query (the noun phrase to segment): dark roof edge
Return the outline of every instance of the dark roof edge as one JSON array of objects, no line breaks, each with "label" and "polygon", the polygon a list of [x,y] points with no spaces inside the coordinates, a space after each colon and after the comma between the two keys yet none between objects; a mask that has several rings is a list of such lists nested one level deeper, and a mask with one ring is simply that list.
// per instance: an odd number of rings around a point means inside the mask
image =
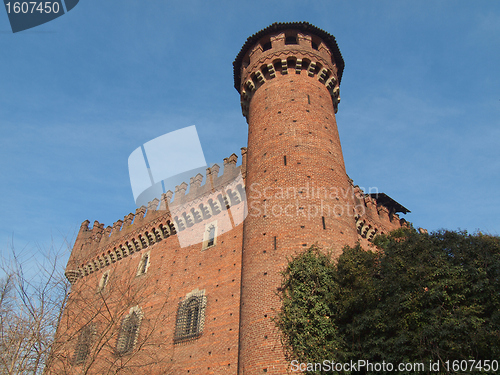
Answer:
[{"label": "dark roof edge", "polygon": [[234,84],[237,91],[240,92],[240,83],[241,79],[240,74],[240,68],[243,58],[248,50],[260,39],[265,35],[269,33],[294,28],[305,32],[309,32],[321,38],[331,51],[335,60],[338,70],[338,79],[340,84],[345,64],[335,38],[334,36],[319,28],[307,22],[286,22],[284,23],[276,22],[247,38],[246,42],[245,42],[233,63]]},{"label": "dark roof edge", "polygon": [[378,204],[381,204],[385,206],[390,209],[392,208],[395,212],[400,212],[404,214],[408,213],[412,212],[411,211],[384,193],[374,193],[370,194],[367,194],[371,197],[376,199]]}]

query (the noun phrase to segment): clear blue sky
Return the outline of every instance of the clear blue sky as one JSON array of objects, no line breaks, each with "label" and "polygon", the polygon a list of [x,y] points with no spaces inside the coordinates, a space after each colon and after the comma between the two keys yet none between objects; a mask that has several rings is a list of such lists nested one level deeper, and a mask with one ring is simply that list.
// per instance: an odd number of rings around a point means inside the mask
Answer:
[{"label": "clear blue sky", "polygon": [[16,248],[43,252],[54,238],[56,245],[72,239],[84,219],[111,224],[135,209],[127,168],[127,157],[136,148],[161,134],[195,124],[208,162],[222,164],[222,159],[246,146],[247,126],[241,114],[238,94],[233,86],[232,63],[247,37],[274,22],[307,21],[335,35],[346,63],[337,118],[348,175],[361,187],[376,187],[413,211],[405,217],[416,226],[436,230],[440,228],[478,230],[499,235],[500,187],[500,1],[491,0],[467,1],[306,1],[178,1],[82,0],[71,12],[47,24],[12,35],[5,10],[0,10],[0,178],[0,251],[6,252],[13,239]]}]

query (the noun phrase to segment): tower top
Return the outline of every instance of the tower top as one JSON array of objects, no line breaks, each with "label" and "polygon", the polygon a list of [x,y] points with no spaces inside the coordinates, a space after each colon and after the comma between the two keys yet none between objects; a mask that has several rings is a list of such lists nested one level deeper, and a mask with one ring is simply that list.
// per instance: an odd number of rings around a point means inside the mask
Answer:
[{"label": "tower top", "polygon": [[233,63],[234,81],[234,85],[237,91],[240,92],[241,82],[241,69],[243,61],[246,55],[252,47],[268,34],[272,34],[281,31],[293,29],[303,32],[307,34],[312,34],[320,38],[330,51],[337,67],[338,82],[340,83],[342,76],[345,64],[335,38],[334,36],[319,28],[307,22],[290,22],[282,23],[276,22],[247,38],[247,39]]}]

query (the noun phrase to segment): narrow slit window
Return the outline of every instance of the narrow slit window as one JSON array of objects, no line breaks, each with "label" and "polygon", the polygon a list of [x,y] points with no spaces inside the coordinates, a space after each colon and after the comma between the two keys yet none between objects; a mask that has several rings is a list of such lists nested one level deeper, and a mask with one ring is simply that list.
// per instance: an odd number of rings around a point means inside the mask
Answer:
[{"label": "narrow slit window", "polygon": [[142,255],[137,272],[137,276],[139,276],[147,273],[150,263],[150,254],[149,252]]},{"label": "narrow slit window", "polygon": [[326,227],[325,218],[323,215],[322,220],[323,229],[326,230]]},{"label": "narrow slit window", "polygon": [[147,265],[149,260],[149,256],[146,254],[143,259],[141,271],[142,274],[146,273],[147,269]]},{"label": "narrow slit window", "polygon": [[273,240],[274,250],[278,249],[277,248],[277,237],[275,236],[274,235]]},{"label": "narrow slit window", "polygon": [[286,167],[287,163],[287,159],[285,154],[284,156],[284,164]]},{"label": "narrow slit window", "polygon": [[102,276],[99,282],[98,289],[99,293],[100,292],[104,291],[109,280],[109,270],[102,275]]},{"label": "narrow slit window", "polygon": [[309,93],[307,96],[308,100],[308,104],[311,104],[310,97]]},{"label": "narrow slit window", "polygon": [[204,250],[217,245],[217,221],[213,221],[215,222],[210,223],[205,226],[205,230],[204,234],[202,250]]},{"label": "narrow slit window", "polygon": [[215,242],[215,226],[211,226],[209,229],[208,238],[207,247],[213,246]]}]

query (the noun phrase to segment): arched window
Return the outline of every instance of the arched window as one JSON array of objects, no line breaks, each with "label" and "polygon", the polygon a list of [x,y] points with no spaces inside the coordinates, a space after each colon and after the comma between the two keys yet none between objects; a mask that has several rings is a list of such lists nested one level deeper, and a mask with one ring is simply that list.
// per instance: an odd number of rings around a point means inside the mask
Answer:
[{"label": "arched window", "polygon": [[202,333],[204,325],[205,317],[206,298],[203,294],[203,292],[199,292],[194,295],[189,296],[183,301],[179,305],[177,316],[175,335],[174,342],[180,342],[199,337]]},{"label": "arched window", "polygon": [[83,364],[90,353],[90,351],[93,339],[96,332],[96,327],[94,323],[91,323],[83,327],[78,338],[77,347],[76,345],[74,356],[74,361],[75,365]]},{"label": "arched window", "polygon": [[117,342],[117,354],[122,355],[127,354],[131,352],[135,346],[138,336],[141,322],[142,318],[142,311],[137,307],[131,309],[131,312],[123,319],[119,335]]},{"label": "arched window", "polygon": [[190,299],[186,307],[186,319],[185,330],[184,335],[192,335],[197,333],[198,331],[200,312],[200,304],[198,298],[195,297]]}]

